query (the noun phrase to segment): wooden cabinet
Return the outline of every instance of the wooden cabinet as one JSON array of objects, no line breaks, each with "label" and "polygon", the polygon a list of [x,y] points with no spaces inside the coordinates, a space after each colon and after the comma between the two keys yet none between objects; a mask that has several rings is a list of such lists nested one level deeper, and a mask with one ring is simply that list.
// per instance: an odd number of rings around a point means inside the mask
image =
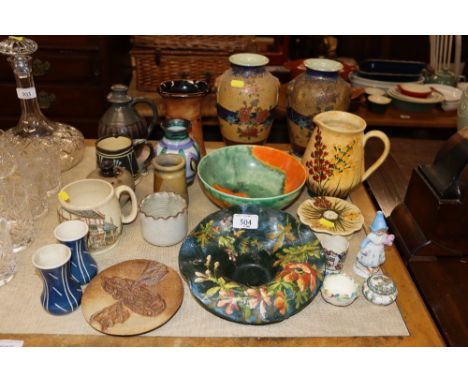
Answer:
[{"label": "wooden cabinet", "polygon": [[[68,123],[80,129],[87,138],[95,138],[97,134],[97,124],[99,119],[108,107],[106,96],[110,90],[110,86],[115,83],[129,83],[131,75],[131,69],[129,56],[130,40],[128,36],[31,36],[39,45],[38,51],[33,54],[33,68],[39,103],[45,115],[52,120]],[[12,71],[4,56],[0,56],[0,127],[4,129],[12,127],[18,120],[20,113],[20,108],[15,89],[15,82]]]}]

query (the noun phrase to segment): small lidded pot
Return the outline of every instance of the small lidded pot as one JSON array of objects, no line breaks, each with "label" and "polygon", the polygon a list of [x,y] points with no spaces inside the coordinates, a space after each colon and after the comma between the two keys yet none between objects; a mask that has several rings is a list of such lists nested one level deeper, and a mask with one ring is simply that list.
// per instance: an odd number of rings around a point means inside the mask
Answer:
[{"label": "small lidded pot", "polygon": [[139,217],[142,233],[145,240],[151,244],[158,246],[171,246],[176,244],[184,239],[188,230],[188,221],[187,204],[184,198],[179,195],[172,192],[159,192],[148,195],[141,201]]},{"label": "small lidded pot", "polygon": [[341,273],[342,274],[332,274],[325,277],[321,290],[321,293],[324,300],[329,303],[336,306],[347,306],[351,304],[357,297],[358,290],[358,286],[355,280],[349,276],[345,274]]},{"label": "small lidded pot", "polygon": [[362,289],[363,294],[366,299],[374,304],[379,305],[388,305],[392,303],[396,300],[397,294],[397,289],[395,284],[393,280],[388,277],[384,275],[379,274],[375,274],[367,279],[364,283]]}]

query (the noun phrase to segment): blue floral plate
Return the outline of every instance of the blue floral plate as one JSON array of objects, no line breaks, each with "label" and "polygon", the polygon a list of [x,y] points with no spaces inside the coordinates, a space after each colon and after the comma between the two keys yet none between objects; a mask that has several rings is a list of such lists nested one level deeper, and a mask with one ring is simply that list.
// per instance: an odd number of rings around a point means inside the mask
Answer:
[{"label": "blue floral plate", "polygon": [[207,310],[227,320],[245,324],[267,324],[281,321],[295,314],[308,305],[320,289],[324,276],[325,262],[320,243],[310,228],[302,224],[286,212],[259,206],[234,206],[211,214],[203,219],[187,237],[179,252],[179,266],[193,296]]}]

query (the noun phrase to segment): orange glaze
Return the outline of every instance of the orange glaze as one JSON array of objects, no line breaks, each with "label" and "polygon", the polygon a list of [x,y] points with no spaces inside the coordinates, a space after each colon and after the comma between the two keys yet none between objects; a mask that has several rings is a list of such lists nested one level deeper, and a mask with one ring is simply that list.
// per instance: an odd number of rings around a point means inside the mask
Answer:
[{"label": "orange glaze", "polygon": [[260,146],[256,146],[252,148],[252,154],[255,158],[264,163],[283,172],[286,176],[285,187],[284,193],[288,193],[296,189],[303,184],[306,176],[305,170],[301,163],[286,153],[278,150]]},{"label": "orange glaze", "polygon": [[227,188],[221,186],[217,184],[214,184],[213,187],[214,188],[217,190],[226,194],[228,194],[240,197],[249,197],[246,193],[240,192],[234,192]]}]

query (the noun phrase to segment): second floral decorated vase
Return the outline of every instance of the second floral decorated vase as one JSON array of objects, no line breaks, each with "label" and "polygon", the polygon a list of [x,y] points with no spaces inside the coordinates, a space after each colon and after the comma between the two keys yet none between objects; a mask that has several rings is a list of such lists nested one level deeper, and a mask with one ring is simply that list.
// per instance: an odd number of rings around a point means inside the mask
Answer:
[{"label": "second floral decorated vase", "polygon": [[339,110],[346,111],[349,107],[351,96],[351,86],[338,75],[343,66],[340,62],[326,59],[309,59],[304,61],[306,72],[299,76],[288,85],[288,98],[287,121],[290,140],[293,151],[298,155],[303,155],[314,128],[313,117],[322,112],[334,110]]},{"label": "second floral decorated vase", "polygon": [[274,118],[274,109],[278,103],[279,87],[279,80],[265,69],[269,61],[267,57],[257,54],[241,53],[230,56],[231,68],[222,74],[217,81],[217,112],[221,128],[221,133],[226,144],[263,144],[268,138]]},{"label": "second floral decorated vase", "polygon": [[[350,113],[338,111],[329,111],[317,115],[312,119],[316,125],[301,162],[305,165],[308,174],[307,185],[310,196],[331,196],[344,199],[357,186],[364,181],[381,165],[388,155],[390,150],[390,142],[388,138],[383,132],[376,130],[363,134],[367,123],[360,117]],[[373,137],[380,139],[384,145],[384,150],[378,159],[365,171],[364,166],[364,148],[368,139]]]},{"label": "second floral decorated vase", "polygon": [[297,313],[309,304],[321,287],[325,269],[325,260],[320,243],[313,232],[288,213],[259,206],[234,206],[214,213],[203,219],[187,237],[179,251],[179,267],[182,274],[187,281],[192,294],[209,312],[228,320],[245,324],[267,324],[281,321]]}]

